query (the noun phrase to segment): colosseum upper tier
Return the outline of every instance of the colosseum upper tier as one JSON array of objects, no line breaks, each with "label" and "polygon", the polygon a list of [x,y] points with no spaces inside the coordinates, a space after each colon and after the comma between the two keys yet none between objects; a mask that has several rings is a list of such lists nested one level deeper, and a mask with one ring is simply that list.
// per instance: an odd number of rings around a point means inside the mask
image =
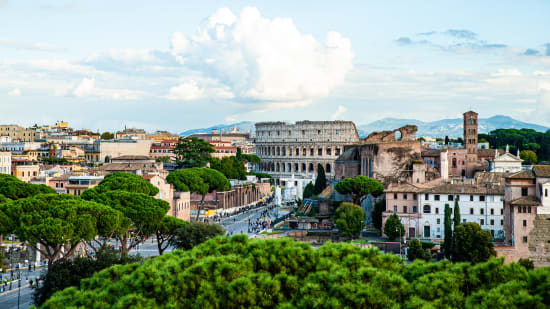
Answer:
[{"label": "colosseum upper tier", "polygon": [[297,178],[310,179],[316,176],[318,163],[324,167],[328,179],[334,178],[334,162],[343,151],[345,145],[357,143],[361,140],[354,123],[350,121],[301,121],[294,124],[283,122],[264,122],[256,123],[256,153],[261,159],[260,170],[272,175],[276,185],[286,185],[282,179],[290,178],[292,174]]}]

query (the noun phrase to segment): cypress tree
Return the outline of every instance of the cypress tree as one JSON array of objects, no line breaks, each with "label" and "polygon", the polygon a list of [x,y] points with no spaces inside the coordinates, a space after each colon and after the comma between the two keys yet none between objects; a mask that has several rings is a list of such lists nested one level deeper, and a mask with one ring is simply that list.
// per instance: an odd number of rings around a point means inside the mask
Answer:
[{"label": "cypress tree", "polygon": [[458,202],[458,197],[457,195],[455,199],[454,210],[453,223],[455,229],[461,222],[460,211],[460,210]]},{"label": "cypress tree", "polygon": [[450,259],[452,250],[453,235],[451,219],[451,209],[449,205],[445,203],[444,220],[444,244],[443,250],[444,248],[444,254],[447,259]]},{"label": "cypress tree", "polygon": [[321,193],[326,187],[327,186],[327,182],[324,167],[320,164],[318,164],[317,171],[317,177],[315,183],[314,194],[317,195]]}]

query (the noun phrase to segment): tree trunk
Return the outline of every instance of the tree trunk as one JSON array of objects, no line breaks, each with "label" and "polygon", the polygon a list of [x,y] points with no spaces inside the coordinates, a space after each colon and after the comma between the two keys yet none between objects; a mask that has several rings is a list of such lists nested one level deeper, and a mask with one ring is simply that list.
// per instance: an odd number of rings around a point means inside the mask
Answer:
[{"label": "tree trunk", "polygon": [[205,196],[206,195],[202,195],[201,201],[200,202],[197,208],[197,213],[195,221],[198,222],[199,217],[203,202],[204,202]]}]

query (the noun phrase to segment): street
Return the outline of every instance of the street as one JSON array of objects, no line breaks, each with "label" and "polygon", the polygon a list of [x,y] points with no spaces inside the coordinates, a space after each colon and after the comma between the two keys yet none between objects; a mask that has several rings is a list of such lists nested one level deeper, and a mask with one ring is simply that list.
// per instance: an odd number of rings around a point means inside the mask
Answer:
[{"label": "street", "polygon": [[[0,309],[17,308],[18,302],[18,298],[19,296],[20,308],[26,308],[30,307],[33,303],[32,296],[34,291],[29,284],[30,280],[36,283],[36,279],[40,276],[44,268],[37,268],[36,271],[29,272],[26,270],[21,270],[21,279],[22,277],[20,296],[18,290],[18,282],[14,283],[11,290],[5,291],[7,292],[0,293]],[[7,273],[7,276],[3,273],[4,278],[9,278],[11,273]],[[17,274],[14,270],[14,277],[17,277]],[[9,289],[9,284],[7,286]]]}]

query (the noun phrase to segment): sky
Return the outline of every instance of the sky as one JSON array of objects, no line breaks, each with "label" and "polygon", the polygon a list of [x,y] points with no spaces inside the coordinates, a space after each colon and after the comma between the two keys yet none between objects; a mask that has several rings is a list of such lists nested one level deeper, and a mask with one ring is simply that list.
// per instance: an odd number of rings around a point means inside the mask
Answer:
[{"label": "sky", "polygon": [[550,126],[550,1],[306,1],[267,0],[245,1],[121,1],[60,1],[0,0],[0,124],[15,123],[27,126],[65,120],[73,127],[105,131],[130,127],[177,132],[219,124],[248,121],[351,120],[360,125],[387,117],[416,119],[427,121],[458,117],[467,110],[476,110],[482,119],[495,115],[507,115],[520,120]]}]

